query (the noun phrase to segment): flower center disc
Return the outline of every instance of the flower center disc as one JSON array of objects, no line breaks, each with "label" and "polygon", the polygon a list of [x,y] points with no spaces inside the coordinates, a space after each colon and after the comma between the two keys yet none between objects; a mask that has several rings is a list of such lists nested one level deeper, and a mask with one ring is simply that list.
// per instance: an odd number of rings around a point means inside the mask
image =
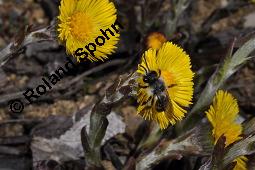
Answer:
[{"label": "flower center disc", "polygon": [[161,72],[161,76],[164,80],[166,86],[174,85],[176,82],[173,76],[170,72],[162,70]]},{"label": "flower center disc", "polygon": [[78,12],[74,14],[73,14],[70,21],[71,34],[80,41],[84,41],[89,37],[93,30],[93,26],[91,18],[83,12]]}]

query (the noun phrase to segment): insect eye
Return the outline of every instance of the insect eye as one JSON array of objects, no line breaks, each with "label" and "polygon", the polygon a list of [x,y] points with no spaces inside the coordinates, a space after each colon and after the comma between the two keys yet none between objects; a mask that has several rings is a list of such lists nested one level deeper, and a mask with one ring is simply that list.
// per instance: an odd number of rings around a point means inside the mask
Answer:
[{"label": "insect eye", "polygon": [[146,82],[148,82],[148,78],[147,77],[143,77],[143,81]]},{"label": "insect eye", "polygon": [[151,74],[153,75],[157,75],[157,72],[156,71],[152,71]]}]

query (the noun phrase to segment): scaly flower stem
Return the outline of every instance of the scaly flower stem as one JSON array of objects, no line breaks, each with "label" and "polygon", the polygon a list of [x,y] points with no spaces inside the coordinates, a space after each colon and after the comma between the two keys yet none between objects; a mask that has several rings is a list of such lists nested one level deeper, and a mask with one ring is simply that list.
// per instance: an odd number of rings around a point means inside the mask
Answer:
[{"label": "scaly flower stem", "polygon": [[101,155],[100,151],[101,143],[105,135],[108,124],[108,120],[107,120],[106,116],[110,114],[113,107],[117,105],[130,96],[133,95],[133,87],[135,84],[136,74],[132,74],[131,76],[121,77],[107,90],[105,95],[104,97],[99,103],[95,104],[94,109],[93,107],[90,119],[90,123],[89,134],[86,133],[85,127],[82,129],[81,134],[81,138],[84,150],[87,167],[85,168],[89,169],[97,167],[102,167],[101,162]]},{"label": "scaly flower stem", "polygon": [[204,152],[199,140],[198,134],[199,128],[195,128],[193,129],[187,133],[181,136],[176,139],[169,141],[162,141],[153,151],[148,154],[147,154],[142,157],[138,158],[138,161],[136,165],[136,169],[143,170],[148,170],[166,158],[181,159],[182,157],[188,155],[186,154],[199,155],[204,154]]},{"label": "scaly flower stem", "polygon": [[6,63],[10,57],[15,55],[19,53],[22,48],[30,44],[43,41],[56,41],[55,28],[55,20],[53,20],[53,22],[48,27],[33,31],[31,31],[31,26],[27,26],[20,31],[14,39],[14,41],[10,43],[4,48],[0,51],[0,67]]}]

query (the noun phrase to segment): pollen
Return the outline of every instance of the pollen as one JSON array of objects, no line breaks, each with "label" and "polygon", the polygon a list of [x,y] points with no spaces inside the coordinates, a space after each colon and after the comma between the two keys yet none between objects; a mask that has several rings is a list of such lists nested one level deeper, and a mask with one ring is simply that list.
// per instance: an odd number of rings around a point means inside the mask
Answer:
[{"label": "pollen", "polygon": [[93,31],[94,28],[93,23],[91,17],[89,17],[86,13],[82,12],[75,12],[71,17],[70,24],[71,34],[75,37],[80,41],[82,42],[86,40]]}]

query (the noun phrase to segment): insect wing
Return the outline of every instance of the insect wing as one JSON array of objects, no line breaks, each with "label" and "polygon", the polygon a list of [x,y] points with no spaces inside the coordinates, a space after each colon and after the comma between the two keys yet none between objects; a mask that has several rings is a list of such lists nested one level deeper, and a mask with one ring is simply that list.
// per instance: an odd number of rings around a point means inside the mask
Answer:
[{"label": "insect wing", "polygon": [[164,90],[164,95],[166,95],[167,102],[165,110],[166,113],[173,113],[173,107],[172,102],[170,98],[169,94],[167,90]]}]

